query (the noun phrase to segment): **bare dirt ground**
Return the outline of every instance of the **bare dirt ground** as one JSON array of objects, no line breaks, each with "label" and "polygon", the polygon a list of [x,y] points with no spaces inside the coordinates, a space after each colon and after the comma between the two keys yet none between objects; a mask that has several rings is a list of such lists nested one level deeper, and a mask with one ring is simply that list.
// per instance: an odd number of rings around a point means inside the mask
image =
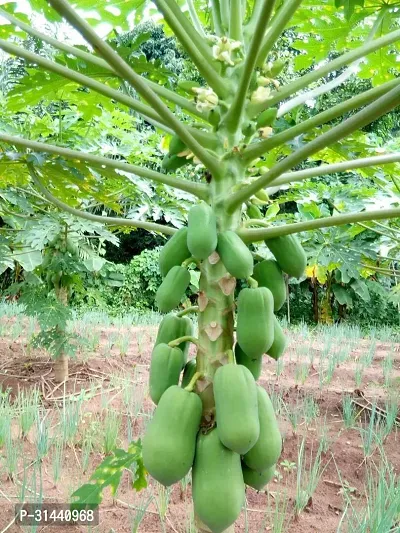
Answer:
[{"label": "bare dirt ground", "polygon": [[[323,355],[325,343],[319,338],[304,338],[292,331],[283,366],[278,371],[276,362],[265,357],[259,383],[281,402],[279,420],[284,440],[284,447],[275,478],[263,493],[247,488],[247,505],[236,526],[236,531],[255,533],[273,531],[273,511],[286,494],[284,510],[287,516],[287,526],[279,531],[333,533],[337,531],[345,508],[344,491],[350,491],[356,507],[365,506],[366,468],[379,464],[378,451],[373,446],[369,456],[365,456],[359,425],[368,426],[373,402],[385,410],[389,396],[395,394],[398,402],[400,387],[400,345],[387,342],[375,342],[373,360],[363,371],[361,382],[356,387],[355,376],[358,363],[371,349],[371,341],[357,340],[349,351],[348,359],[335,365],[332,379],[321,382],[321,369],[326,366],[330,356]],[[109,337],[114,328],[99,328],[99,345],[94,353],[78,354],[77,359],[70,364],[70,379],[64,390],[69,394],[78,394],[83,387],[93,392],[83,404],[82,423],[89,417],[102,416],[106,396],[113,410],[122,413],[121,447],[128,445],[128,418],[121,396],[110,375],[122,375],[135,381],[141,407],[135,418],[130,415],[130,428],[133,440],[140,437],[153,408],[147,389],[149,362],[156,327],[129,328],[130,343],[126,355],[121,356],[115,346],[110,348]],[[115,498],[106,494],[100,509],[100,525],[89,530],[99,532],[188,533],[193,531],[191,523],[190,483],[177,483],[170,493],[150,479],[148,488],[139,493],[133,492],[126,474]],[[30,350],[23,337],[14,341],[4,336],[0,341],[0,389],[11,389],[11,396],[15,398],[20,388],[38,387],[44,407],[52,416],[62,405],[63,387],[57,387],[52,378],[52,364],[44,354]],[[75,444],[66,448],[61,479],[54,484],[52,469],[52,447],[41,465],[43,495],[50,501],[67,502],[69,494],[89,479],[91,473],[104,457],[100,452],[93,451],[86,473],[82,471],[79,438]],[[35,437],[33,433],[23,439],[17,474],[10,480],[0,468],[0,532],[29,531],[13,523],[13,505],[21,500],[21,488],[25,484],[23,464],[35,464]],[[323,471],[316,488],[302,513],[294,517],[299,446],[304,437],[306,462],[314,457],[322,438],[326,443],[322,456]],[[396,473],[400,472],[400,438],[395,428],[384,441],[385,454]],[[353,407],[357,410],[357,427],[346,429],[343,422],[342,399],[347,392],[354,399]],[[86,528],[69,527],[56,528],[41,527],[37,531],[62,532],[90,531]],[[389,382],[385,380],[382,363],[390,353],[393,361]],[[312,398],[314,413],[307,422],[304,418],[305,402]],[[150,502],[137,529],[132,527],[149,497]],[[332,338],[331,353],[341,348],[343,340]],[[29,488],[24,499],[35,501],[35,489]],[[298,376],[306,365],[309,375]],[[0,466],[4,458],[4,451],[0,446]]]}]

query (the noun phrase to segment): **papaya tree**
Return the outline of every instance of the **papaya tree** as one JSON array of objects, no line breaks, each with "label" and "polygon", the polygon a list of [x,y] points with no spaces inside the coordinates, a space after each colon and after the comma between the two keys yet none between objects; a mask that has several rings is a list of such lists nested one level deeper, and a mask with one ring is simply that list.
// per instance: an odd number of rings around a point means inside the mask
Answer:
[{"label": "papaya tree", "polygon": [[[263,388],[256,385],[263,353],[277,360],[285,350],[285,337],[274,314],[286,299],[284,274],[300,278],[306,266],[306,256],[295,234],[316,229],[400,217],[399,199],[393,192],[389,206],[331,215],[285,224],[263,218],[257,206],[274,188],[347,170],[397,164],[400,154],[395,152],[359,158],[356,144],[350,142],[354,133],[400,105],[400,85],[395,62],[400,30],[390,4],[347,2],[344,17],[340,2],[317,5],[311,0],[211,0],[207,3],[188,1],[187,12],[174,0],[155,0],[157,10],[199,72],[202,82],[180,81],[173,90],[147,76],[140,61],[103,39],[85,18],[85,9],[92,9],[92,3],[78,2],[79,12],[65,0],[35,0],[35,7],[52,20],[66,19],[83,37],[95,52],[90,52],[45,35],[11,13],[13,2],[0,14],[25,32],[62,51],[51,60],[27,50],[10,40],[0,39],[1,49],[26,60],[32,67],[48,70],[53,86],[73,83],[82,102],[89,98],[121,104],[141,115],[146,122],[170,136],[169,151],[162,162],[163,173],[153,168],[70,148],[59,141],[51,143],[30,140],[22,128],[0,133],[0,142],[26,151],[31,177],[39,192],[59,208],[92,221],[143,229],[171,236],[160,255],[161,284],[155,301],[164,314],[152,356],[150,375],[150,394],[157,407],[143,441],[144,468],[156,479],[167,486],[177,482],[192,469],[192,491],[197,528],[201,532],[232,532],[244,501],[245,484],[260,491],[272,477],[282,444],[270,399]],[[179,229],[148,220],[98,216],[80,206],[79,193],[86,196],[88,187],[103,186],[113,171],[126,173],[191,194],[198,200],[189,213],[187,225]],[[357,72],[372,79],[373,87],[293,125],[284,120],[295,108],[346,81]],[[95,5],[100,17],[123,27],[129,18],[140,19],[146,3],[120,2],[111,15],[106,1]],[[303,162],[348,139],[348,158],[298,169]],[[201,274],[196,306],[177,311],[190,281],[188,267],[194,264]],[[277,55],[275,44],[288,27],[298,35],[293,45],[301,49],[295,61],[287,62],[285,54]],[[97,182],[86,181],[65,193],[69,173],[83,166],[96,173]],[[53,179],[55,164],[63,166],[64,195],[60,200],[60,182]],[[196,359],[186,363],[187,343],[196,345]],[[204,169],[202,182],[192,174],[193,165]],[[198,337],[194,337],[189,314],[197,318]],[[269,257],[257,253],[259,242],[267,246]],[[55,157],[43,161],[42,153]],[[87,65],[84,75],[80,70],[82,63]],[[339,48],[332,58],[332,46]],[[178,385],[183,370],[183,386]]]},{"label": "papaya tree", "polygon": [[9,188],[7,192],[0,195],[0,215],[7,224],[2,227],[3,246],[1,250],[0,263],[3,272],[9,268],[18,272],[14,283],[5,292],[17,296],[27,315],[36,318],[39,328],[30,341],[33,347],[45,349],[54,361],[54,381],[61,382],[68,380],[69,357],[75,355],[79,343],[84,344],[85,340],[82,336],[70,331],[68,326],[73,314],[68,304],[73,292],[78,290],[82,291],[85,277],[99,273],[107,263],[103,256],[105,252],[105,242],[119,243],[117,237],[97,222],[90,222],[50,209],[43,214],[43,202],[37,197],[33,203]]}]

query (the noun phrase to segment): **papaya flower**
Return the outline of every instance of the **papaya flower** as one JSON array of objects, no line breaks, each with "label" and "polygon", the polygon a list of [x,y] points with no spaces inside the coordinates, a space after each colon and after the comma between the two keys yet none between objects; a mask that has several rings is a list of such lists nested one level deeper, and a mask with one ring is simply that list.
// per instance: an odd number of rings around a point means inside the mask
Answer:
[{"label": "papaya flower", "polygon": [[213,56],[216,60],[226,63],[230,66],[234,66],[236,64],[232,58],[232,53],[242,47],[242,42],[233,40],[226,37],[221,38],[216,38],[215,43],[212,48]]},{"label": "papaya flower", "polygon": [[260,86],[252,93],[251,98],[250,100],[252,104],[260,104],[266,101],[271,98],[271,92],[270,88],[266,87]]},{"label": "papaya flower", "polygon": [[212,89],[208,88],[198,87],[194,87],[193,90],[197,96],[196,101],[196,106],[197,110],[201,112],[213,110],[217,106],[219,101],[216,93]]}]

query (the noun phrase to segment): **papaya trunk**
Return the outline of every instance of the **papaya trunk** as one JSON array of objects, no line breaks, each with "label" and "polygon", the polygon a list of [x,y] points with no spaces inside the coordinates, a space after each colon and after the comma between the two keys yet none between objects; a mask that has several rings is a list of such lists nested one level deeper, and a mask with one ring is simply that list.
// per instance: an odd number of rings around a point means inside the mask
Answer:
[{"label": "papaya trunk", "polygon": [[[64,381],[68,380],[69,374],[69,360],[68,356],[64,353],[60,353],[54,361],[54,372],[55,376],[54,378],[55,382],[60,383]],[[68,290],[65,286],[56,288],[56,293],[57,299],[61,302],[66,306],[68,305]],[[60,331],[60,335],[66,334],[64,331]]]},{"label": "papaya trunk", "polygon": [[[202,262],[200,275],[198,304],[199,308],[198,319],[197,371],[203,374],[205,378],[197,383],[197,391],[203,401],[203,425],[212,425],[215,417],[215,406],[213,390],[213,383],[214,375],[219,366],[225,363],[233,356],[234,334],[234,312],[235,308],[234,297],[236,281],[228,272],[215,251],[209,258]],[[229,216],[215,208],[219,232],[236,228],[240,215]],[[195,521],[196,527],[199,533],[211,533],[210,529],[196,516]],[[223,533],[234,533],[235,529],[233,524]]]},{"label": "papaya trunk", "polygon": [[68,379],[69,371],[69,363],[68,356],[65,354],[61,354],[54,362],[54,370],[55,376],[54,378],[55,382],[59,383],[67,380]]}]

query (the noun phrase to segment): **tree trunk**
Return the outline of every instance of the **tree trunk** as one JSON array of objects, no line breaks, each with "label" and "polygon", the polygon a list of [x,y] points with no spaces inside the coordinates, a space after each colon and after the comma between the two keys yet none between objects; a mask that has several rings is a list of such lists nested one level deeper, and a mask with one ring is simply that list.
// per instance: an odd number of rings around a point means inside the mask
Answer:
[{"label": "tree trunk", "polygon": [[313,315],[315,323],[319,323],[319,312],[318,291],[317,282],[316,278],[312,278],[312,295]]},{"label": "tree trunk", "polygon": [[54,364],[54,370],[55,376],[54,378],[55,382],[59,383],[68,380],[69,370],[68,371],[69,365],[68,355],[64,354],[64,353],[55,359]]},{"label": "tree trunk", "polygon": [[[212,426],[215,418],[215,406],[212,382],[216,371],[221,365],[226,363],[232,355],[234,340],[234,314],[235,308],[234,297],[236,281],[228,272],[215,251],[208,259],[202,262],[200,273],[198,306],[199,304],[198,326],[197,371],[204,375],[204,379],[197,382],[196,389],[203,403],[203,413],[202,426]],[[226,214],[225,210],[218,205],[214,205],[219,232],[237,228],[240,217],[240,210],[231,216]],[[223,191],[219,191],[218,187],[225,188],[232,184],[225,182],[221,183],[211,182],[214,187],[212,195],[215,201]],[[199,533],[210,533],[210,529],[195,516],[195,523]],[[234,533],[234,524],[223,533]],[[233,175],[231,181],[236,181]]]},{"label": "tree trunk", "polygon": [[[55,382],[60,383],[68,380],[69,374],[69,364],[68,355],[62,352],[55,359],[54,364]],[[62,286],[55,289],[57,299],[61,302],[66,306],[68,306],[68,289]],[[65,332],[63,331],[59,333],[64,336]]]}]

